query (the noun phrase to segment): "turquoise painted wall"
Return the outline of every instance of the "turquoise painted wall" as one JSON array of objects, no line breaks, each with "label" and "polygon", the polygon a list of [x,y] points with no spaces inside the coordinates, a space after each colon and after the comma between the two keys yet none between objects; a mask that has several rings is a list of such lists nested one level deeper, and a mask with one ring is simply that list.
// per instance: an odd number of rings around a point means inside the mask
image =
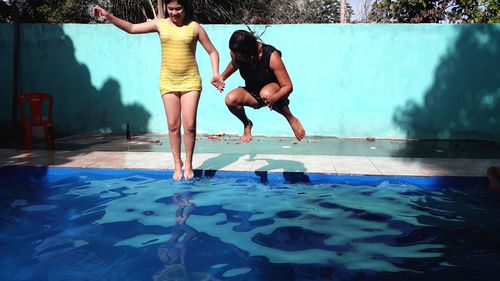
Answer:
[{"label": "turquoise painted wall", "polygon": [[12,89],[13,81],[12,83],[13,75],[13,27],[10,25],[0,25],[0,103],[2,106],[2,110],[0,110],[0,128],[11,128],[12,100],[13,91]]},{"label": "turquoise painted wall", "polygon": [[[500,139],[500,25],[274,25],[267,28],[262,37],[264,42],[275,46],[282,51],[284,61],[294,84],[290,107],[293,113],[300,118],[309,135],[347,137],[461,139]],[[70,133],[101,132],[122,132],[129,122],[133,131],[163,133],[167,131],[166,119],[158,90],[160,56],[159,41],[157,34],[130,35],[110,25],[64,25],[22,24],[21,29],[22,48],[21,52],[20,91],[46,91],[54,94],[56,131]],[[198,114],[198,133],[241,133],[242,125],[228,111],[224,103],[224,95],[217,92],[209,83],[211,75],[209,59],[201,45],[198,45],[197,55],[204,86]],[[254,123],[254,135],[293,136],[285,118],[264,108],[259,110],[247,109],[247,113]],[[1,65],[2,103],[6,109],[0,116],[3,123],[9,106],[11,72],[9,68],[11,34],[9,25],[0,25],[0,58],[8,63]],[[238,25],[206,25],[205,28],[221,56],[221,73],[229,61],[228,40],[233,30],[246,28]],[[244,83],[236,72],[226,83],[226,92]],[[264,31],[264,26],[253,26],[258,34]]]}]

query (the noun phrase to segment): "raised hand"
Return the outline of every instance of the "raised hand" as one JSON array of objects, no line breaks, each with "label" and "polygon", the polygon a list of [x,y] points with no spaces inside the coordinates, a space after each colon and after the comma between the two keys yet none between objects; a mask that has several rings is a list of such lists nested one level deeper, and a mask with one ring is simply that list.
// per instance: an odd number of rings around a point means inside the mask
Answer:
[{"label": "raised hand", "polygon": [[102,19],[107,20],[109,16],[109,13],[105,10],[102,8],[98,6],[94,6],[93,11],[94,16],[100,17]]}]

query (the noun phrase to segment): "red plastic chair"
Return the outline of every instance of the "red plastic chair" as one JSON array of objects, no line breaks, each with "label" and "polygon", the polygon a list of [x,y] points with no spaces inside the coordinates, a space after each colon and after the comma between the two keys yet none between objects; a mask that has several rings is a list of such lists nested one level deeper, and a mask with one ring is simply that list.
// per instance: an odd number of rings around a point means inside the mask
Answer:
[{"label": "red plastic chair", "polygon": [[[17,101],[21,125],[24,133],[24,149],[28,149],[31,148],[32,140],[32,127],[43,127],[44,131],[44,136],[48,149],[54,149],[54,142],[52,130],[53,122],[52,117],[53,101],[53,97],[46,93],[24,93],[18,97]],[[26,118],[25,106],[26,102],[28,105],[30,118]],[[43,110],[44,104],[48,101],[48,111],[44,114]]]}]

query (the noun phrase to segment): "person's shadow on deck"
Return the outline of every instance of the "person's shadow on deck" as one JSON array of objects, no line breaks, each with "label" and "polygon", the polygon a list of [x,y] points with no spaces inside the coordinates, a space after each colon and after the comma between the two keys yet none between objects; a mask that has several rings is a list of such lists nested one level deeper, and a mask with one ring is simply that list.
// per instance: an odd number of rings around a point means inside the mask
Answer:
[{"label": "person's shadow on deck", "polygon": [[[255,163],[258,161],[264,161],[268,163],[263,166],[257,167],[258,166],[253,166],[254,173],[259,177],[261,182],[266,183],[269,181],[269,174],[277,174],[282,173],[283,179],[289,182],[295,183],[298,182],[310,182],[309,178],[305,173],[307,170],[303,162],[285,159],[261,158],[256,158],[256,154],[251,154],[223,153],[205,160],[200,166],[195,169],[195,176],[199,177],[203,176],[212,177],[221,169],[239,161],[246,161]],[[283,172],[272,172],[276,170],[283,170]],[[246,155],[248,155],[248,159],[244,159]]]}]

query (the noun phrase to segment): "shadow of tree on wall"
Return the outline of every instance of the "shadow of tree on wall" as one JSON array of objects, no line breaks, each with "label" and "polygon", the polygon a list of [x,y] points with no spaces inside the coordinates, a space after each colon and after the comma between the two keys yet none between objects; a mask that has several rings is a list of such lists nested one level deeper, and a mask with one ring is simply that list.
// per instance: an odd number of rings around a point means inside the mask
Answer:
[{"label": "shadow of tree on wall", "polygon": [[[452,50],[443,58],[436,70],[433,84],[425,95],[421,105],[414,101],[409,101],[403,106],[397,109],[393,117],[395,125],[406,132],[408,138],[427,139],[470,140],[488,142],[500,139],[500,27],[493,25],[471,25],[463,27]],[[409,142],[407,147],[397,152],[397,156],[416,155],[419,144]]]},{"label": "shadow of tree on wall", "polygon": [[[39,24],[26,26],[30,28],[22,29],[22,45],[20,92],[37,91],[49,92],[54,98],[54,128],[56,134],[63,134],[105,132],[124,132],[127,122],[137,132],[148,132],[148,124],[151,114],[140,104],[127,105],[122,102],[120,84],[115,79],[108,79],[103,85],[101,89],[97,89],[92,83],[91,74],[87,66],[79,62],[75,55],[75,48],[70,37],[65,34],[62,26],[56,25]],[[107,59],[106,52],[110,50],[103,50],[101,55],[103,60]],[[117,63],[110,60],[109,64]]]},{"label": "shadow of tree on wall", "polygon": [[[21,25],[21,53],[19,94],[26,92],[46,92],[54,96],[54,106],[53,110],[54,130],[56,137],[69,134],[84,134],[108,132],[123,133],[123,138],[125,142],[125,131],[127,122],[137,132],[147,132],[151,114],[140,104],[126,104],[122,101],[120,83],[113,79],[106,80],[100,90],[93,85],[89,68],[77,60],[74,44],[70,37],[66,35],[61,25],[34,24],[32,25]],[[30,165],[62,165],[90,152],[80,145],[80,150],[64,154],[59,153],[57,157],[53,157],[53,151],[47,151],[48,156],[37,158],[38,154],[44,155],[42,151],[33,151],[24,153],[26,160],[21,162]],[[89,148],[96,144],[106,142],[106,138],[96,139],[85,144]],[[22,148],[22,142],[17,140],[15,147]],[[102,60],[108,59],[103,49]],[[14,155],[11,160],[15,162],[20,158]],[[40,169],[40,174],[44,174],[45,169]],[[116,62],[110,61],[110,65]]]}]

